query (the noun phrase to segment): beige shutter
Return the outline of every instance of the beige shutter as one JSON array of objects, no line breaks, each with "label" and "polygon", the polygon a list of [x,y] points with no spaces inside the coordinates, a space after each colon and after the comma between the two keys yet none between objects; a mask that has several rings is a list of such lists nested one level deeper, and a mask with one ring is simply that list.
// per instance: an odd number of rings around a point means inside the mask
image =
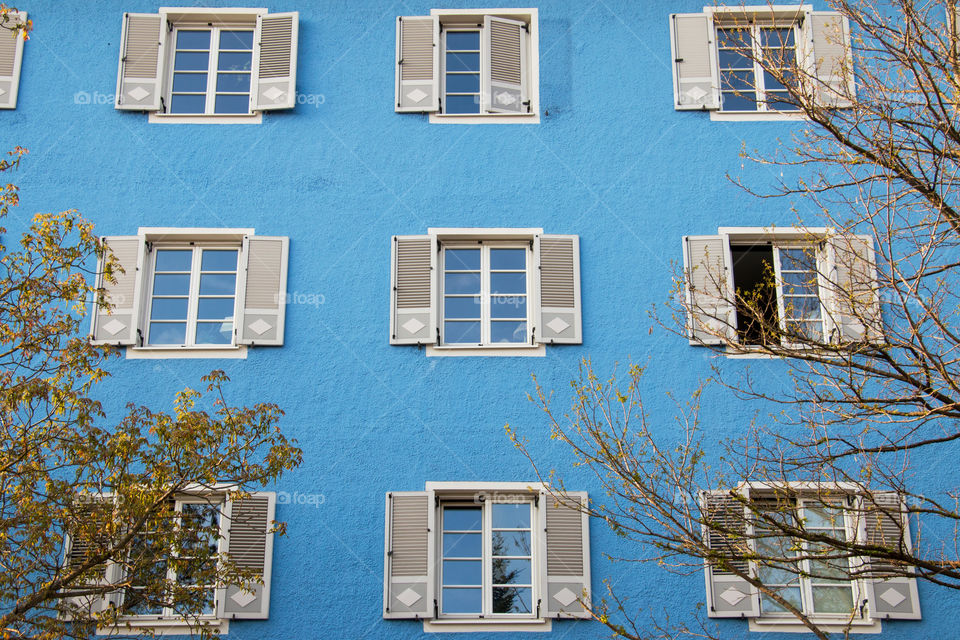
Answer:
[{"label": "beige shutter", "polygon": [[238,279],[238,295],[242,296],[238,308],[242,310],[234,322],[239,344],[255,346],[270,345],[283,345],[289,244],[289,237],[249,236],[244,238],[243,254],[246,267],[242,277]]},{"label": "beige shutter", "polygon": [[832,342],[842,343],[867,341],[878,342],[883,339],[882,319],[878,291],[877,271],[872,237],[864,235],[843,235],[830,238],[827,245],[828,263],[824,284],[828,325],[832,334]]},{"label": "beige shutter", "polygon": [[104,309],[95,304],[92,310],[91,343],[98,344],[141,346],[138,334],[139,314],[143,294],[141,293],[146,249],[143,239],[137,236],[109,236],[101,238],[123,269],[123,273],[113,272],[116,284],[109,283],[105,278],[103,258],[98,265],[96,285],[106,301],[112,305],[112,309]]},{"label": "beige shutter", "polygon": [[166,33],[165,22],[160,14],[125,13],[123,17],[115,108],[125,110],[156,111],[162,109],[162,91]]},{"label": "beige shutter", "polygon": [[544,542],[541,546],[544,559],[541,563],[540,615],[547,618],[590,618],[591,588],[589,529],[590,516],[580,510],[588,506],[588,495],[584,492],[569,492],[564,496],[555,496],[546,491],[541,491],[539,501]]},{"label": "beige shutter", "polygon": [[523,114],[528,113],[530,105],[527,88],[527,25],[522,22],[488,15],[484,17],[483,46],[485,60],[483,65],[485,90],[483,110],[487,112]]},{"label": "beige shutter", "polygon": [[701,14],[670,14],[671,52],[673,63],[674,97],[674,107],[678,110],[709,110],[718,109],[720,105],[718,64],[716,58],[715,31],[711,16]]},{"label": "beige shutter", "polygon": [[390,345],[417,344],[432,344],[437,342],[437,328],[435,302],[437,298],[436,253],[435,240],[427,235],[415,236],[393,236],[392,241]]},{"label": "beige shutter", "polygon": [[[734,573],[731,569],[746,572],[750,570],[748,560],[726,560],[731,570],[705,560],[706,593],[709,617],[726,618],[759,617],[759,597],[756,589],[745,580]],[[726,558],[746,553],[747,542],[746,538],[747,528],[743,504],[726,491],[706,491],[701,494],[701,513],[705,523],[702,528],[705,542],[712,551],[720,551]],[[706,522],[713,524],[715,528],[707,527]],[[729,532],[717,531],[719,527]]]},{"label": "beige shutter", "polygon": [[434,530],[435,512],[433,492],[420,491],[416,492],[393,492],[386,495],[383,618],[430,619],[435,613],[434,575]]},{"label": "beige shutter", "polygon": [[[24,49],[25,35],[22,31],[14,34],[5,28],[0,30],[0,109],[12,109],[16,108],[23,53]],[[5,27],[10,27],[16,24],[26,25],[27,17],[26,12],[10,12]]]},{"label": "beige shutter", "polygon": [[580,270],[579,239],[578,235],[541,235],[534,238],[534,259],[535,275],[539,276],[539,289],[540,300],[539,311],[535,323],[534,339],[539,343],[550,344],[582,344],[582,313],[580,289]]},{"label": "beige shutter", "polygon": [[815,11],[806,13],[805,27],[812,54],[808,71],[815,80],[814,88],[819,105],[829,107],[843,108],[852,106],[855,96],[855,82],[852,59],[849,26],[846,18],[837,12]]},{"label": "beige shutter", "polygon": [[397,18],[396,33],[396,60],[395,111],[400,112],[435,112],[439,110],[440,93],[439,84],[439,47],[439,19],[434,16],[402,16]]},{"label": "beige shutter", "polygon": [[255,86],[252,93],[255,97],[254,110],[270,110],[294,108],[296,104],[296,73],[298,41],[298,12],[288,12],[258,16],[257,30],[255,34],[253,57],[255,61],[255,71],[253,75]]},{"label": "beige shutter", "polygon": [[262,584],[256,581],[243,585],[228,585],[217,592],[217,616],[222,619],[267,619],[269,614],[275,512],[276,496],[275,492],[251,492],[248,497],[228,502],[225,506],[223,516],[226,520],[226,525],[220,528],[226,532],[223,545],[230,560],[236,567],[252,571],[262,578]]},{"label": "beige shutter", "polygon": [[[97,496],[88,496],[87,501],[78,505],[73,514],[73,523],[67,523],[64,541],[65,554],[63,572],[70,572],[79,569],[87,560],[90,554],[111,543],[107,540],[96,540],[100,530],[97,523],[105,521],[109,514],[101,514],[97,518],[95,511],[112,508],[111,499]],[[65,598],[60,603],[61,616],[65,619],[83,619],[119,604],[120,594],[113,591]],[[67,587],[67,591],[86,587],[110,585],[116,583],[116,575],[119,565],[108,561],[93,568],[91,579],[82,581]]]},{"label": "beige shutter", "polygon": [[683,236],[684,275],[686,292],[687,328],[690,344],[723,344],[725,340],[736,341],[736,317],[731,288],[726,244],[723,236]]},{"label": "beige shutter", "polygon": [[[921,619],[916,577],[903,576],[904,568],[888,561],[866,559],[870,577],[867,581],[868,606],[871,617],[883,619]],[[907,514],[900,495],[891,491],[863,495],[864,507],[865,542],[870,545],[909,551],[911,547],[911,538]]]}]

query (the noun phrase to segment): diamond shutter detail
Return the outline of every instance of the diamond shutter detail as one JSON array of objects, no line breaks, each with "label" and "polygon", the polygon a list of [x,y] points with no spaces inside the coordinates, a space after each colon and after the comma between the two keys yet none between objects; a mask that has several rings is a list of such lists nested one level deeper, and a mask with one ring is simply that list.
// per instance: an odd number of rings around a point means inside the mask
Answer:
[{"label": "diamond shutter detail", "polygon": [[484,17],[483,48],[485,56],[483,81],[486,88],[484,112],[521,114],[529,112],[529,104],[527,92],[526,53],[526,25],[522,22],[488,15]]},{"label": "diamond shutter detail", "polygon": [[[25,39],[23,33],[19,32],[15,36],[6,29],[1,29],[0,34],[0,109],[12,109],[16,107],[24,46]],[[8,26],[15,24],[25,24],[27,19],[27,12],[10,12]]]},{"label": "diamond shutter detail", "polygon": [[[921,619],[916,577],[901,575],[905,568],[881,559],[866,559],[872,579],[867,579],[868,605],[871,616],[883,619]],[[911,540],[908,517],[900,496],[895,492],[884,491],[863,496],[864,507],[865,543],[895,549],[911,550]]]},{"label": "diamond shutter detail", "polygon": [[688,330],[690,344],[721,344],[726,340],[736,340],[736,316],[729,285],[729,269],[727,263],[727,248],[723,236],[683,236],[684,272]]},{"label": "diamond shutter detail", "polygon": [[[701,508],[704,519],[717,527],[713,529],[704,525],[703,532],[705,542],[710,549],[736,555],[741,547],[746,544],[746,522],[742,503],[725,491],[709,491],[702,494]],[[705,561],[706,592],[709,617],[759,617],[759,598],[755,588],[731,570],[719,567],[709,561]],[[748,560],[728,560],[727,564],[733,569],[746,572],[750,569]],[[722,527],[731,533],[727,533],[715,530]]]},{"label": "diamond shutter detail", "polygon": [[255,67],[253,76],[255,84],[252,94],[254,98],[253,110],[273,110],[294,108],[296,101],[296,72],[298,41],[298,12],[270,14],[258,17],[253,56]]},{"label": "diamond shutter detail", "polygon": [[109,310],[100,308],[95,304],[92,310],[92,322],[90,338],[93,344],[103,344],[140,346],[137,334],[145,253],[145,241],[137,236],[109,236],[101,238],[113,253],[124,272],[115,272],[116,285],[107,282],[104,272],[104,259],[100,260],[97,271],[97,288],[101,290],[105,298],[113,307]]},{"label": "diamond shutter detail", "polygon": [[589,618],[591,577],[590,572],[589,517],[579,509],[588,505],[588,498],[586,492],[569,492],[564,496],[556,496],[541,490],[539,500],[541,516],[540,521],[545,536],[540,548],[544,559],[541,563],[541,591],[538,608],[541,616],[547,618]]},{"label": "diamond shutter detail", "polygon": [[283,344],[286,300],[287,269],[289,246],[289,237],[249,236],[244,239],[243,253],[246,263],[245,276],[238,279],[238,296],[243,296],[238,308],[242,309],[235,322],[239,345],[269,345],[278,346]]},{"label": "diamond shutter detail", "polygon": [[[78,570],[85,562],[89,554],[95,552],[99,545],[95,538],[97,532],[78,526],[66,533],[64,541],[65,553],[63,573]],[[61,617],[68,619],[93,615],[119,604],[121,594],[112,591],[101,594],[93,594],[64,598],[62,602]],[[96,579],[73,585],[77,587],[115,584],[118,566],[111,561],[94,568]],[[92,497],[89,502],[81,504],[76,517],[78,524],[86,520],[91,527],[95,508],[107,508],[109,500],[105,498]]]},{"label": "diamond shutter detail", "polygon": [[719,73],[716,60],[715,31],[710,15],[701,14],[670,14],[671,49],[673,64],[674,96],[674,106],[676,110],[711,110],[718,109],[720,105],[719,86]]},{"label": "diamond shutter detail", "polygon": [[162,108],[161,97],[162,76],[164,63],[166,34],[164,27],[165,22],[160,14],[125,13],[123,19],[115,108],[123,110],[157,111]]},{"label": "diamond shutter detail", "polygon": [[546,344],[582,344],[582,315],[580,285],[579,237],[575,235],[541,235],[534,238],[534,265],[538,266],[540,304],[538,318],[535,324],[535,341]]},{"label": "diamond shutter detail", "polygon": [[813,11],[806,14],[807,31],[812,51],[812,59],[808,70],[815,79],[815,87],[818,103],[827,107],[843,108],[852,106],[855,93],[855,80],[853,72],[849,26],[846,18],[837,12]]},{"label": "diamond shutter detail", "polygon": [[434,239],[427,235],[417,236],[394,236],[392,240],[391,263],[391,297],[390,344],[396,345],[413,344],[431,344],[436,342],[437,336],[434,302],[436,298],[436,255]]},{"label": "diamond shutter detail", "polygon": [[252,571],[262,578],[262,584],[256,581],[243,585],[228,585],[218,590],[217,607],[217,616],[222,619],[268,619],[269,609],[273,545],[273,530],[275,516],[276,496],[275,492],[252,492],[246,498],[229,501],[225,506],[223,517],[227,523],[220,528],[225,531],[225,551],[232,563],[239,568]]},{"label": "diamond shutter detail", "polygon": [[401,16],[397,18],[396,35],[396,58],[395,111],[400,112],[437,112],[440,107],[439,70],[439,19],[434,16]]},{"label": "diamond shutter detail", "polygon": [[384,604],[383,617],[397,619],[417,619],[432,618],[435,611],[433,546],[435,513],[433,493],[426,491],[413,492],[393,492],[386,495],[384,579]]},{"label": "diamond shutter detail", "polygon": [[846,235],[830,238],[827,243],[828,261],[831,266],[827,271],[824,285],[829,321],[832,326],[832,340],[839,343],[868,341],[880,342],[883,335],[881,310],[877,286],[877,274],[872,237],[864,235]]}]

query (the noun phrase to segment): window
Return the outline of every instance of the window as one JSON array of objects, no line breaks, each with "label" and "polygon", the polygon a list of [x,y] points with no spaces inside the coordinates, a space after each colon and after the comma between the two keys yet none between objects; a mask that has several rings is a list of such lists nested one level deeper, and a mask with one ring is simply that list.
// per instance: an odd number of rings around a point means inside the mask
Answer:
[{"label": "window", "polygon": [[397,26],[396,111],[430,113],[432,122],[503,122],[526,123],[539,121],[538,100],[537,9],[516,9],[506,13],[477,10],[433,10],[430,16],[398,17]]},{"label": "window", "polygon": [[260,111],[293,108],[296,101],[295,91],[298,17],[296,12],[271,14],[251,9],[220,9],[170,8],[155,14],[124,14],[116,109],[151,111],[151,121],[184,122],[258,122]]},{"label": "window", "polygon": [[492,624],[503,630],[543,630],[552,618],[590,616],[583,604],[589,601],[589,519],[576,505],[586,505],[587,494],[572,492],[563,497],[550,494],[546,487],[521,483],[427,483],[426,491],[387,493],[384,618],[422,618],[425,631],[479,630]]},{"label": "window", "polygon": [[428,345],[428,355],[542,355],[543,344],[581,343],[581,322],[579,280],[579,244],[577,236],[543,234],[541,229],[430,229],[427,235],[393,237],[391,309],[391,344]]},{"label": "window", "polygon": [[99,287],[112,308],[96,307],[93,312],[91,338],[94,343],[129,347],[127,357],[245,357],[246,346],[283,344],[288,238],[257,236],[249,229],[176,229],[142,228],[138,236],[111,236],[103,239],[124,271],[112,273],[117,283],[111,283],[104,273],[106,267],[101,259]]},{"label": "window", "polygon": [[0,29],[0,109],[15,109],[16,107],[21,69],[25,39],[25,34],[19,31],[15,37],[9,30],[15,25],[27,25],[27,12],[10,10],[5,17],[5,21]]},{"label": "window", "polygon": [[[708,614],[712,617],[749,618],[752,631],[807,631],[794,614],[767,594],[749,584],[744,577],[750,575],[825,630],[837,631],[849,624],[853,632],[879,632],[881,619],[920,619],[915,577],[891,574],[887,562],[845,555],[823,542],[809,541],[807,537],[824,537],[851,544],[910,545],[908,521],[899,495],[893,492],[863,493],[862,488],[833,485],[827,487],[810,483],[789,483],[776,487],[763,483],[746,483],[734,491],[713,491],[702,494],[702,511],[706,522],[721,523],[724,531],[741,532],[736,535],[705,526],[704,533],[710,547],[728,558],[723,564],[707,563],[707,586]],[[786,535],[779,525],[806,532],[802,538]]]},{"label": "window", "polygon": [[807,5],[758,7],[709,7],[701,14],[671,14],[671,42],[673,57],[674,101],[676,110],[708,110],[712,118],[759,119],[797,117],[799,108],[790,97],[786,86],[774,76],[801,82],[813,92],[812,96],[818,103],[828,107],[850,107],[855,95],[849,29],[846,19],[837,12],[814,11]]},{"label": "window", "polygon": [[871,236],[835,235],[827,229],[773,228],[721,228],[716,236],[689,236],[684,238],[684,263],[687,293],[685,303],[691,344],[725,345],[734,351],[754,348],[769,349],[774,347],[813,348],[819,345],[881,340],[882,323],[876,286],[877,280]]}]

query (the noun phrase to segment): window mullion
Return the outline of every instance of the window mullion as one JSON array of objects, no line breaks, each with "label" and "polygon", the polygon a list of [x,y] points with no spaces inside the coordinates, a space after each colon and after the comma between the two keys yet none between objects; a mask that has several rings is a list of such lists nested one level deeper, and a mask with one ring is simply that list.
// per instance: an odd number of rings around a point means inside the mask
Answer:
[{"label": "window mullion", "polygon": [[491,284],[490,261],[490,247],[483,244],[481,252],[481,293],[482,297],[481,312],[481,339],[482,345],[486,346],[491,344]]},{"label": "window mullion", "polygon": [[195,346],[196,342],[196,330],[199,301],[200,275],[201,268],[202,250],[200,247],[194,247],[191,268],[190,291],[188,301],[187,323],[185,341],[185,346]]},{"label": "window mullion", "polygon": [[780,249],[778,245],[773,245],[773,255],[775,286],[777,299],[778,324],[782,332],[785,332],[787,328],[786,315],[786,304],[783,289],[784,282],[782,272]]},{"label": "window mullion", "polygon": [[489,617],[492,613],[492,510],[489,499],[483,502],[483,581],[482,592],[483,602],[482,609],[484,617]]},{"label": "window mullion", "polygon": [[762,64],[763,60],[762,37],[762,27],[756,24],[751,27],[752,47],[754,58],[754,81],[756,96],[758,103],[758,111],[767,111],[768,107],[763,79],[764,77]]},{"label": "window mullion", "polygon": [[217,27],[211,27],[210,49],[208,63],[207,85],[206,90],[204,113],[209,115],[215,113],[215,102],[216,74],[220,45],[220,29]]}]

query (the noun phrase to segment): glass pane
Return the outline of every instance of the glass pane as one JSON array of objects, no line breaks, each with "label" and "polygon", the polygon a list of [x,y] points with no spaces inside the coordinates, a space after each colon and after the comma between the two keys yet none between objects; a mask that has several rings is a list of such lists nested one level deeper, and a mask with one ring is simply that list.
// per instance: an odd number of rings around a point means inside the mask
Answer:
[{"label": "glass pane", "polygon": [[470,297],[445,297],[444,302],[444,318],[467,319],[480,319],[481,315],[480,296],[472,296]]},{"label": "glass pane", "polygon": [[444,342],[453,344],[464,343],[474,343],[479,344],[481,339],[481,327],[480,322],[474,322],[446,321],[444,324]]},{"label": "glass pane", "polygon": [[494,531],[492,534],[492,551],[494,555],[505,556],[531,556],[530,536],[530,532],[508,531]]},{"label": "glass pane", "polygon": [[736,95],[726,92],[722,94],[722,109],[726,111],[756,111],[758,107],[754,93],[749,92]]},{"label": "glass pane", "polygon": [[457,585],[478,586],[482,584],[482,560],[443,560],[443,585]]},{"label": "glass pane", "polygon": [[779,252],[780,253],[781,267],[783,270],[800,271],[816,271],[816,254],[815,250],[806,248],[781,248]]},{"label": "glass pane", "polygon": [[186,320],[188,309],[188,298],[156,298],[152,301],[150,318],[154,320]]},{"label": "glass pane", "polygon": [[480,89],[480,78],[479,74],[468,73],[470,74],[446,74],[446,91],[450,93],[479,93]]},{"label": "glass pane", "polygon": [[445,113],[460,114],[475,113],[479,113],[479,96],[448,95],[443,109]]},{"label": "glass pane", "polygon": [[203,320],[223,320],[233,317],[234,309],[234,298],[201,298],[198,302],[198,309],[197,318]]},{"label": "glass pane", "polygon": [[520,503],[518,504],[492,504],[492,527],[495,529],[530,529],[530,507],[529,503]]},{"label": "glass pane", "polygon": [[522,294],[526,293],[526,272],[514,273],[501,273],[495,272],[490,274],[491,288],[491,292],[495,294],[499,293],[504,294]]},{"label": "glass pane", "polygon": [[766,97],[766,102],[769,108],[779,111],[798,111],[799,107],[792,98],[791,98],[785,93],[768,93]]},{"label": "glass pane", "polygon": [[215,590],[204,590],[203,593],[204,596],[200,611],[201,614],[213,614],[215,610]]},{"label": "glass pane", "polygon": [[[768,93],[767,97],[768,101],[777,96],[769,94],[770,92],[779,91],[785,91],[786,87],[770,73],[765,71],[763,74],[765,91]],[[787,94],[782,94],[784,99],[788,98]]]},{"label": "glass pane", "polygon": [[248,93],[250,88],[250,75],[246,73],[218,73],[217,80],[216,91],[221,92],[244,92]]},{"label": "glass pane", "polygon": [[493,613],[518,613],[527,614],[531,613],[531,588],[495,588],[493,590]]},{"label": "glass pane", "polygon": [[156,271],[190,271],[192,260],[192,250],[158,250],[156,253]]},{"label": "glass pane", "polygon": [[822,337],[821,321],[817,320],[812,322],[802,321],[787,321],[787,332],[803,336],[810,340],[821,341]]},{"label": "glass pane", "polygon": [[718,39],[718,46],[726,48],[745,48],[750,49],[752,46],[752,39],[749,29],[743,29],[734,28],[730,29],[718,29],[717,33]]},{"label": "glass pane", "polygon": [[835,587],[816,587],[812,587],[813,597],[813,604],[815,612],[822,613],[850,614],[854,608],[851,586]]},{"label": "glass pane", "polygon": [[201,259],[201,271],[236,271],[238,250],[204,250]]},{"label": "glass pane", "polygon": [[820,320],[820,315],[821,307],[819,299],[815,297],[793,297],[787,296],[784,301],[785,307],[785,317],[792,319],[797,319]]},{"label": "glass pane", "polygon": [[781,271],[783,283],[794,288],[795,293],[815,293],[818,282],[817,273],[813,271]]},{"label": "glass pane", "polygon": [[495,296],[491,298],[491,318],[526,318],[526,296]]},{"label": "glass pane", "polygon": [[210,31],[192,31],[178,30],[176,44],[176,49],[201,49],[208,50],[210,45]]},{"label": "glass pane", "polygon": [[197,114],[204,113],[206,97],[203,95],[189,95],[173,94],[171,97],[171,113],[186,114]]},{"label": "glass pane", "polygon": [[479,72],[480,68],[480,53],[446,53],[446,71],[470,71]]},{"label": "glass pane", "polygon": [[449,273],[445,273],[444,292],[447,294],[479,294],[481,285],[481,277],[479,273]]},{"label": "glass pane", "polygon": [[154,276],[154,282],[153,295],[170,296],[181,295],[186,296],[189,292],[190,276],[187,274],[158,274]]},{"label": "glass pane", "polygon": [[719,52],[719,63],[721,69],[753,69],[753,64],[752,56],[749,50],[737,49],[721,49]]},{"label": "glass pane", "polygon": [[173,80],[173,92],[205,92],[207,83],[207,73],[175,73]]},{"label": "glass pane", "polygon": [[492,558],[492,584],[531,584],[531,573],[530,569],[531,561],[526,559],[514,559]]},{"label": "glass pane", "polygon": [[234,295],[235,291],[236,277],[234,274],[201,274],[199,293],[201,295]]},{"label": "glass pane", "polygon": [[180,345],[185,344],[186,327],[186,323],[161,323],[151,322],[149,329],[149,337],[148,344],[153,345],[163,345],[167,344]]},{"label": "glass pane", "polygon": [[445,533],[443,537],[443,557],[479,558],[482,556],[482,537],[480,533],[473,533],[455,534]]},{"label": "glass pane", "polygon": [[805,519],[806,528],[819,528],[844,529],[844,512],[842,508],[823,505],[813,505],[808,503],[804,503],[803,515]]},{"label": "glass pane", "polygon": [[163,605],[151,604],[143,594],[143,591],[139,589],[127,589],[124,591],[123,610],[128,615],[152,615],[161,616],[163,612]]},{"label": "glass pane", "polygon": [[[777,591],[777,594],[797,609],[802,611],[802,605],[800,589],[797,587],[790,587],[788,588],[782,588]],[[761,609],[763,613],[787,613],[786,609],[765,595],[761,594]]]},{"label": "glass pane", "polygon": [[478,613],[482,612],[482,589],[456,589],[444,588],[442,591],[442,612],[450,614],[457,614]]},{"label": "glass pane", "polygon": [[755,88],[755,78],[752,71],[726,71],[721,74],[721,88],[724,90],[735,90],[741,92],[752,92]]},{"label": "glass pane", "polygon": [[178,51],[175,56],[175,64],[174,69],[181,71],[207,71],[209,59],[209,54],[205,52],[188,52]]},{"label": "glass pane", "polygon": [[777,48],[794,46],[794,30],[791,28],[763,28],[761,31],[761,46],[766,48],[769,47]]},{"label": "glass pane", "polygon": [[482,527],[482,507],[445,507],[443,513],[443,529],[446,531],[480,531]]},{"label": "glass pane", "polygon": [[250,99],[248,95],[217,95],[215,99],[215,107],[214,112],[217,113],[227,114],[231,113],[236,114],[244,114],[249,113],[249,101]]},{"label": "glass pane", "polygon": [[490,254],[490,259],[491,269],[496,270],[525,270],[526,266],[526,249],[491,249]]},{"label": "glass pane", "polygon": [[523,343],[527,341],[526,321],[495,321],[491,323],[491,342],[498,343]]},{"label": "glass pane", "polygon": [[447,249],[445,252],[445,270],[461,270],[476,271],[480,270],[481,264],[481,251],[478,249]]},{"label": "glass pane", "polygon": [[480,48],[480,33],[476,31],[463,32],[451,31],[446,33],[446,46],[448,50],[463,50],[478,51]]},{"label": "glass pane", "polygon": [[195,342],[198,344],[232,344],[233,322],[197,322]]},{"label": "glass pane", "polygon": [[252,49],[253,41],[253,31],[221,31],[219,46],[221,50],[228,49]]},{"label": "glass pane", "polygon": [[249,71],[251,67],[252,52],[220,52],[218,59],[218,71]]}]

